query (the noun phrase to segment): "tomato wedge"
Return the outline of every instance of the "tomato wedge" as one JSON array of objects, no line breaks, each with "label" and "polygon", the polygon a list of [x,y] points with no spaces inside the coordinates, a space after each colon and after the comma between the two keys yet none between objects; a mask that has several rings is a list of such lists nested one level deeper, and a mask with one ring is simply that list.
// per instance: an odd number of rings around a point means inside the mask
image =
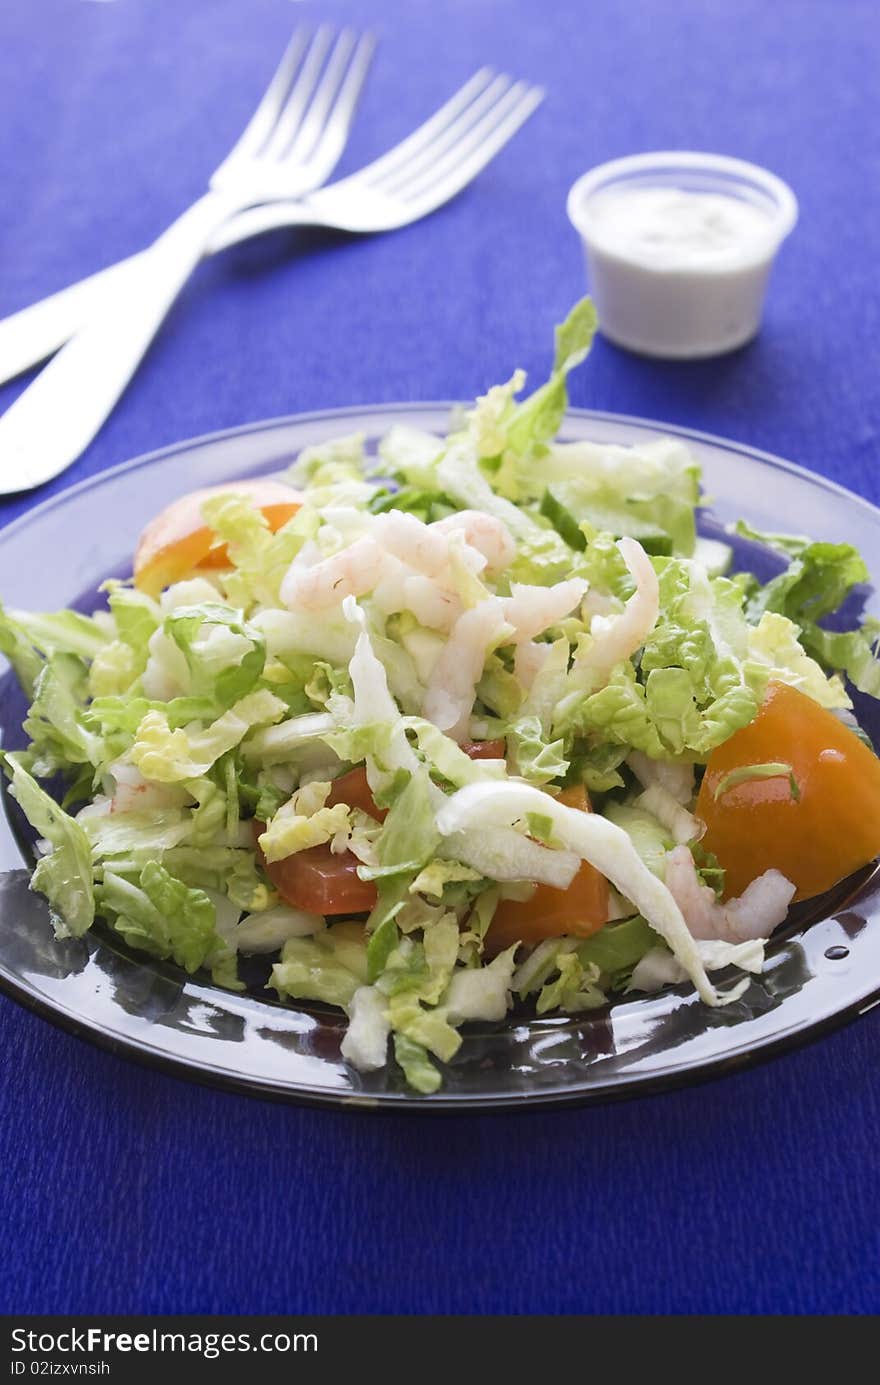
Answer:
[{"label": "tomato wedge", "polygon": [[[361,880],[357,874],[358,861],[351,852],[333,854],[328,844],[307,849],[277,862],[267,863],[258,847],[258,856],[268,876],[282,898],[293,907],[328,916],[333,916],[370,911],[376,902],[377,894],[375,883]],[[376,807],[369,788],[364,767],[359,766],[333,782],[327,806],[343,803],[361,809],[381,822],[387,815],[387,810]],[[472,759],[504,757],[505,745],[503,740],[465,743],[462,748]],[[256,835],[264,830],[264,824],[255,822]]]},{"label": "tomato wedge", "polygon": [[[698,798],[696,814],[708,827],[701,844],[715,854],[726,873],[726,896],[738,896],[755,877],[774,867],[796,885],[796,899],[817,896],[880,853],[880,759],[829,711],[787,684],[771,683],[756,719],[711,753]],[[787,771],[771,778],[735,778],[727,788],[724,781],[734,772],[765,763],[790,765],[796,785],[794,792]]]},{"label": "tomato wedge", "polygon": [[[608,919],[609,895],[607,880],[589,862],[583,862],[569,887],[563,890],[539,883],[530,897],[525,901],[504,900],[498,906],[485,939],[486,955],[495,955],[519,941],[533,946],[547,938],[562,936],[589,937],[605,925]],[[575,786],[559,794],[559,802],[586,812],[592,811],[584,786]]]},{"label": "tomato wedge", "polygon": [[327,844],[305,849],[277,862],[267,863],[258,847],[258,856],[269,878],[283,900],[293,907],[326,916],[368,912],[376,903],[377,893],[374,882],[360,880],[357,874],[358,860],[350,851],[334,855]]},{"label": "tomato wedge", "polygon": [[379,821],[384,821],[388,810],[379,808],[375,805],[363,766],[359,766],[346,774],[333,781],[326,805],[331,807],[343,803],[352,808],[358,808]]},{"label": "tomato wedge", "polygon": [[201,508],[204,501],[215,495],[233,492],[247,496],[261,510],[273,533],[281,528],[301,507],[301,494],[282,483],[267,479],[257,479],[197,490],[178,499],[152,519],[141,534],[134,558],[134,578],[136,587],[155,597],[166,586],[201,570],[222,568],[230,565],[225,545],[215,545],[213,533],[203,521]]},{"label": "tomato wedge", "polygon": [[504,758],[506,749],[506,742],[502,739],[482,741],[465,741],[460,744],[460,749],[473,760],[492,759]]}]

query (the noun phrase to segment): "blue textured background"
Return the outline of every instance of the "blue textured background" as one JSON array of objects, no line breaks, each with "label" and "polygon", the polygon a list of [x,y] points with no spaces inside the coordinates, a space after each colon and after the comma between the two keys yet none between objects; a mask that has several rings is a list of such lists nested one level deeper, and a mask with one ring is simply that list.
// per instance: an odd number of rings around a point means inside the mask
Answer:
[{"label": "blue textured background", "polygon": [[[583,288],[579,246],[564,217],[565,190],[587,165],[647,148],[707,148],[764,162],[793,184],[802,220],[776,268],[762,338],[733,357],[697,365],[648,363],[601,343],[572,383],[573,402],[693,425],[774,451],[840,480],[876,501],[880,382],[876,233],[880,212],[880,32],[874,0],[545,0],[410,0],[407,4],[272,0],[6,0],[0,9],[0,315],[141,246],[192,200],[247,116],[296,18],[373,23],[382,40],[344,166],[351,170],[402,135],[483,62],[546,84],[548,102],[473,189],[428,222],[390,237],[360,242],[311,233],[254,243],[201,268],[104,433],[58,486],[174,440],[268,416],[354,403],[471,396],[520,364],[539,374],[548,364],[550,329]],[[21,1312],[490,1311],[876,1311],[880,1306],[877,1169],[880,1012],[815,1046],[758,1070],[677,1094],[598,1110],[429,1121],[280,1108],[187,1086],[84,1046],[0,1000],[0,1310]],[[0,524],[33,501],[0,502]]]}]

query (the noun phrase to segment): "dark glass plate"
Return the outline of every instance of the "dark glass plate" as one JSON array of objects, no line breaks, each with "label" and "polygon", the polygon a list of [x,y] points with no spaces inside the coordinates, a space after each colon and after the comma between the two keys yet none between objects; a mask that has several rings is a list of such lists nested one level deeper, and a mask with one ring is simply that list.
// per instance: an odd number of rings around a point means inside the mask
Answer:
[{"label": "dark glass plate", "polygon": [[[802,1042],[868,1010],[880,999],[880,876],[872,866],[795,912],[769,943],[767,969],[732,1006],[709,1010],[686,985],[651,997],[623,1000],[578,1018],[536,1018],[523,1010],[497,1025],[471,1025],[438,1095],[414,1097],[394,1068],[362,1077],[339,1058],[345,1019],[324,1006],[274,1003],[257,968],[247,993],[236,995],[130,952],[116,936],[96,930],[83,940],[55,941],[44,900],[28,891],[31,839],[4,790],[5,817],[0,822],[0,988],[42,1016],[119,1053],[207,1082],[267,1097],[371,1108],[434,1110],[512,1107],[621,1098],[715,1075]],[[90,610],[102,579],[130,572],[132,550],[144,520],[173,498],[196,487],[279,470],[304,446],[352,430],[374,439],[397,421],[444,433],[451,405],[434,404],[339,411],[265,423],[180,445],[116,469],[55,496],[4,530],[0,539],[0,596],[9,605],[49,611],[72,603]],[[872,563],[880,549],[880,511],[840,487],[770,456],[686,430],[611,415],[571,411],[562,436],[627,443],[666,433],[685,438],[702,462],[711,509],[703,512],[701,530],[711,536],[724,523],[742,515],[759,528],[789,530],[856,544]],[[4,664],[0,676],[0,733],[7,748],[20,745],[24,702]],[[776,561],[760,548],[743,543],[737,561],[766,575]],[[878,706],[866,701],[857,710],[868,732],[880,743]],[[865,609],[880,613],[874,592],[865,592]]]}]

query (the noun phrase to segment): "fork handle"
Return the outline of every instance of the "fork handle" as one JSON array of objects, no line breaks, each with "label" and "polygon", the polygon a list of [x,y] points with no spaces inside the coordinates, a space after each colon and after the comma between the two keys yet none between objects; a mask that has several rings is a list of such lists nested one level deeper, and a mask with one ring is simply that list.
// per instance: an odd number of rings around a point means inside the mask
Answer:
[{"label": "fork handle", "polygon": [[[0,385],[35,366],[57,351],[118,293],[123,293],[126,279],[142,261],[143,252],[128,257],[24,308],[0,320]],[[234,215],[214,232],[206,248],[208,254],[214,254],[244,240],[274,229],[298,225],[309,219],[300,204],[292,200],[249,208]]]},{"label": "fork handle", "polygon": [[[241,207],[240,200],[211,191],[195,203],[140,256],[112,269],[109,283],[99,276],[100,307],[0,419],[0,494],[41,485],[71,464],[92,441],[126,387],[165,316],[219,225]],[[74,286],[82,292],[78,300],[88,302],[88,287]],[[115,281],[119,291],[111,292]]]},{"label": "fork handle", "polygon": [[125,279],[141,256],[133,255],[91,275],[0,320],[0,384],[8,381],[39,363],[58,350],[111,295],[122,288]]}]

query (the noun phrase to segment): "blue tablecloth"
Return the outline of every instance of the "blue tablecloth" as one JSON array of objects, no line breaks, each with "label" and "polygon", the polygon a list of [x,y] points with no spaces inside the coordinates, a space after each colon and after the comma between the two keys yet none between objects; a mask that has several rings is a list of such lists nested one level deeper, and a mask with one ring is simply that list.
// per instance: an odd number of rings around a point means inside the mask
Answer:
[{"label": "blue tablecloth", "polygon": [[[698,364],[651,364],[601,342],[572,382],[572,402],[696,426],[780,453],[880,501],[876,462],[880,424],[876,227],[880,218],[880,29],[873,1],[553,0],[434,0],[407,4],[270,0],[6,0],[0,11],[0,315],[140,247],[192,200],[244,121],[296,20],[373,23],[382,41],[344,164],[350,170],[399,138],[483,62],[545,84],[547,104],[468,193],[430,220],[393,236],[360,241],[313,233],[272,238],[206,264],[191,283],[112,421],[57,488],[174,440],[268,416],[354,403],[471,396],[523,364],[537,379],[548,366],[550,331],[584,287],[580,248],[563,214],[567,187],[587,165],[640,149],[698,147],[757,160],[787,178],[801,199],[801,222],[777,265],[761,339],[729,358]],[[33,1312],[876,1311],[880,1303],[877,1164],[880,1014],[752,1072],[674,1094],[600,1109],[425,1121],[279,1107],[189,1086],[96,1051],[0,1000],[0,1310]],[[40,497],[0,502],[2,524]],[[20,386],[0,390],[4,408]]]}]

